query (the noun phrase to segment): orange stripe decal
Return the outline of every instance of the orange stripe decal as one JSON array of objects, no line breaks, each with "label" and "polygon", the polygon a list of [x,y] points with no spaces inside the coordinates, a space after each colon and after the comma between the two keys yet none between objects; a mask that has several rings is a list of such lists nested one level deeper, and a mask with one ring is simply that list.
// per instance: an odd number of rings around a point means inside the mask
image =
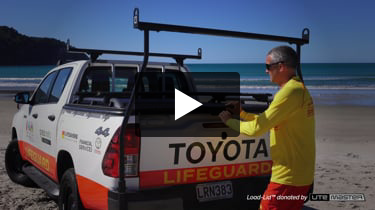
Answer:
[{"label": "orange stripe decal", "polygon": [[163,186],[183,184],[201,182],[222,180],[229,179],[263,175],[270,174],[272,166],[272,161],[263,161],[259,162],[256,162],[215,166],[206,167],[192,168],[174,169],[170,170],[148,171],[144,171],[140,173],[140,187],[145,188]]},{"label": "orange stripe decal", "polygon": [[58,181],[57,177],[56,164],[56,159],[52,156],[31,145],[26,142],[19,140],[18,143],[21,155],[24,160],[27,160],[33,163],[33,165],[50,177],[52,179],[57,182]]},{"label": "orange stripe decal", "polygon": [[108,189],[105,187],[91,180],[77,174],[76,177],[78,187],[80,196],[82,203],[86,209],[108,209]]}]

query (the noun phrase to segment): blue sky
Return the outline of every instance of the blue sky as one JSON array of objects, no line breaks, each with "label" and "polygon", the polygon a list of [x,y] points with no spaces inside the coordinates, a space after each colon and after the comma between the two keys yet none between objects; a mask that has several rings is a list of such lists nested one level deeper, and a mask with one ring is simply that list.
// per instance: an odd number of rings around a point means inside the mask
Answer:
[{"label": "blue sky", "polygon": [[[143,51],[143,32],[133,28],[132,23],[133,9],[139,7],[141,21],[214,28],[266,34],[296,37],[301,37],[302,30],[306,27],[310,29],[310,44],[302,46],[302,62],[375,62],[375,22],[375,1],[321,0],[311,1],[297,0],[275,1],[225,0],[208,1],[200,0],[179,1],[165,0],[153,1],[131,0],[112,1],[86,0],[62,0],[58,1],[42,0],[2,0],[0,10],[0,24],[12,27],[26,35],[40,37],[50,37],[65,41],[70,38],[72,45],[83,48],[90,48],[135,51]],[[273,47],[280,45],[285,43],[247,40],[163,32],[150,32],[150,52],[158,52],[192,54],[196,54],[198,48],[203,48],[203,59],[199,61],[187,61],[187,63],[260,63],[264,62],[266,53]]]}]

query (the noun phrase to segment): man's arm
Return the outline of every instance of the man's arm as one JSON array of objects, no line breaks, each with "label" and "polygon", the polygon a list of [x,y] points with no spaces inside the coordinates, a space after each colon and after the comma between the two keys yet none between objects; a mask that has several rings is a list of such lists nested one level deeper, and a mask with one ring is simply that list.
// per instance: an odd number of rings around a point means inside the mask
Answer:
[{"label": "man's arm", "polygon": [[257,115],[255,114],[245,112],[242,108],[241,103],[240,101],[233,101],[226,104],[226,110],[230,112],[231,114],[240,115],[240,118],[244,121],[250,121],[254,119]]},{"label": "man's arm", "polygon": [[258,118],[258,115],[251,113],[246,112],[243,110],[241,110],[240,114],[240,118],[244,121],[249,121],[254,120],[257,116]]},{"label": "man's arm", "polygon": [[224,114],[224,120],[222,116],[221,118],[226,124],[233,129],[238,131],[238,128],[240,128],[239,132],[251,136],[259,136],[263,134],[283,121],[289,116],[297,109],[301,107],[303,98],[303,92],[298,89],[287,89],[282,91],[274,100],[266,111],[259,115],[247,114],[246,117],[253,118],[251,121],[243,122],[232,118],[228,118],[228,116]]}]

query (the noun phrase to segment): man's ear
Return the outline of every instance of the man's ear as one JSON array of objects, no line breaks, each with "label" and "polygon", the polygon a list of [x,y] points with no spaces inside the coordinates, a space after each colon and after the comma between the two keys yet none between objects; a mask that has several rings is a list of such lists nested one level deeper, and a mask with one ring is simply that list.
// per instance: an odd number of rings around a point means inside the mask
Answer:
[{"label": "man's ear", "polygon": [[287,66],[283,64],[278,64],[280,65],[279,72],[283,72],[289,70],[287,69],[288,67]]},{"label": "man's ear", "polygon": [[294,70],[290,67],[284,64],[283,63],[280,69],[280,72],[286,72],[284,71],[294,72]]}]

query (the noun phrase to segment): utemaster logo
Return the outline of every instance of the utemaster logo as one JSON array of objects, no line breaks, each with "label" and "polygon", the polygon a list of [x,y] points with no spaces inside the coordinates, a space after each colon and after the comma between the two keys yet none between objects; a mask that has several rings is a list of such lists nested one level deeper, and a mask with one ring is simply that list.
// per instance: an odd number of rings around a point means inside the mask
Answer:
[{"label": "utemaster logo", "polygon": [[366,201],[364,193],[332,193],[328,194],[309,194],[309,200],[312,201],[362,201],[362,202]]}]

